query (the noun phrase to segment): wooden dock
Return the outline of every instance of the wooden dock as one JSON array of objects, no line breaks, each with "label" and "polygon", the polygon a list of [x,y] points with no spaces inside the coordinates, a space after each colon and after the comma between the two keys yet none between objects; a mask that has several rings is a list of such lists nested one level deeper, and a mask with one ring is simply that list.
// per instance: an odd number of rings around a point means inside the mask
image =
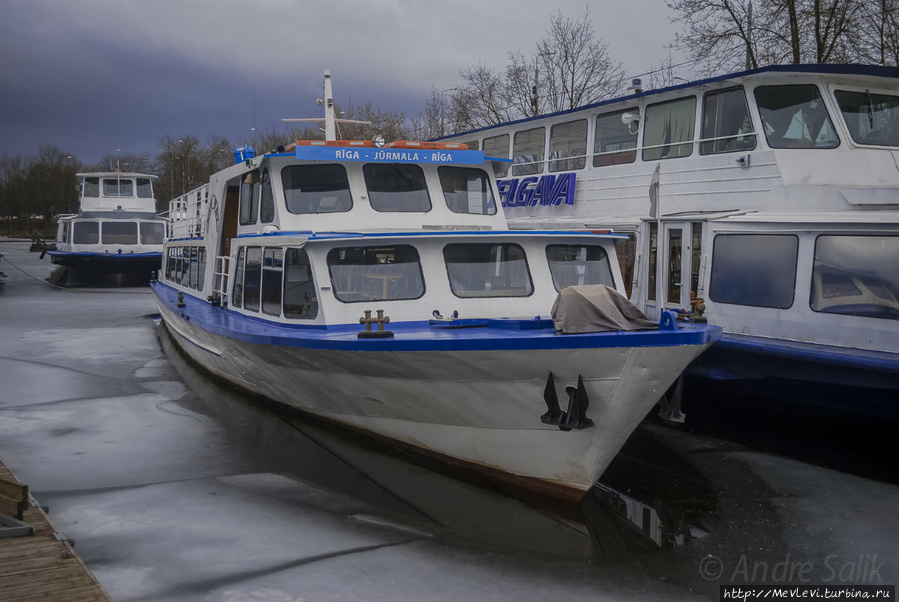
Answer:
[{"label": "wooden dock", "polygon": [[[0,598],[5,602],[39,600],[43,601],[78,602],[99,601],[110,602],[110,598],[94,576],[75,552],[74,547],[68,542],[57,538],[55,529],[42,509],[33,506],[28,502],[22,514],[22,521],[34,525],[34,534],[11,537],[0,537]],[[16,481],[14,477],[0,458],[0,479]],[[0,533],[5,527],[0,523]]]}]

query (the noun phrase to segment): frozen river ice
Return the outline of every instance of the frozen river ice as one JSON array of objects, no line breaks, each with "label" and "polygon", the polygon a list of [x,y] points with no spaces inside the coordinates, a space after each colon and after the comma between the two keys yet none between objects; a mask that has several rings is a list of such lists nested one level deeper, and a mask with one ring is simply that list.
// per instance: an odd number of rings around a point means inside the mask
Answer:
[{"label": "frozen river ice", "polygon": [[55,290],[43,281],[55,267],[28,250],[28,242],[0,239],[1,269],[10,276],[0,290],[0,456],[40,502],[114,600],[306,601],[315,600],[648,600],[719,599],[719,585],[752,583],[895,584],[899,573],[899,478],[876,479],[754,449],[750,446],[647,422],[636,432],[602,480],[659,508],[664,520],[691,526],[683,545],[658,549],[626,534],[598,502],[583,505],[584,523],[562,516],[460,475],[434,470],[434,464],[392,448],[374,445],[294,415],[275,413],[208,378],[171,349],[148,288]]}]

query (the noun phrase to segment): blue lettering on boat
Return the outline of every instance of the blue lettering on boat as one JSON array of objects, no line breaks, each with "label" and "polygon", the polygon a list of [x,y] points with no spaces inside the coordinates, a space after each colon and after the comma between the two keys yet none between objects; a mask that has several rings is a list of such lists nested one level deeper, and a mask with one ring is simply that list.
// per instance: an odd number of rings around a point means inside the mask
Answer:
[{"label": "blue lettering on boat", "polygon": [[538,177],[532,176],[519,179],[510,178],[497,181],[498,191],[503,207],[522,207],[547,206],[574,205],[574,200],[576,173],[564,173],[562,174],[549,174]]}]

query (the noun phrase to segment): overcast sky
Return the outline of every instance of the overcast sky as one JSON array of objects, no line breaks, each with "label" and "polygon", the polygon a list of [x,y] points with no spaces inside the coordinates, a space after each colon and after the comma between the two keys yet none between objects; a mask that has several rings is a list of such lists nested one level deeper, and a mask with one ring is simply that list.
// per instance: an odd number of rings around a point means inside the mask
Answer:
[{"label": "overcast sky", "polygon": [[504,69],[510,50],[531,55],[555,11],[578,20],[588,5],[595,30],[614,58],[623,60],[628,76],[636,76],[658,66],[668,57],[675,30],[663,0],[556,0],[549,2],[527,0],[0,0],[0,155],[35,154],[39,145],[55,145],[88,165],[115,151],[156,154],[159,136],[220,135],[236,143],[246,136],[254,123],[260,131],[281,126],[282,117],[320,117],[322,112],[313,102],[321,94],[323,69],[331,70],[336,101],[360,104],[370,101],[384,109],[419,113],[432,86],[439,91],[459,84],[459,70],[479,62],[496,69]]}]

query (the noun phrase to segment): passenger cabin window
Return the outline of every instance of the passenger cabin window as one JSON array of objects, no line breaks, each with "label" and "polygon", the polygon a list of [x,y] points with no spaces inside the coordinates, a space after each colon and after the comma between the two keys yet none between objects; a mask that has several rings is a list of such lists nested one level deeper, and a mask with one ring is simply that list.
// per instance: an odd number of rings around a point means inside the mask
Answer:
[{"label": "passenger cabin window", "polygon": [[165,224],[161,222],[141,222],[139,226],[140,232],[140,240],[141,244],[150,245],[158,245],[163,243],[165,236]]},{"label": "passenger cabin window", "polygon": [[696,106],[696,97],[690,97],[646,106],[642,157],[644,161],[649,161],[689,156],[692,152],[694,135]]},{"label": "passenger cabin window", "polygon": [[587,120],[584,119],[560,124],[556,124],[551,127],[549,151],[549,171],[553,172],[583,169],[586,164],[587,128]]},{"label": "passenger cabin window", "polygon": [[[510,137],[507,133],[503,135],[497,136],[484,139],[483,148],[484,156],[502,159],[509,159],[509,149]],[[508,164],[504,162],[494,162],[494,176],[500,178],[508,176]]]},{"label": "passenger cabin window", "polygon": [[873,94],[867,91],[863,92],[840,90],[836,90],[834,93],[852,139],[855,143],[883,146],[899,146],[899,95]]},{"label": "passenger cabin window", "polygon": [[259,311],[261,295],[262,247],[246,247],[246,261],[244,269],[244,284],[243,288],[244,304],[245,309],[253,311]]},{"label": "passenger cabin window", "polygon": [[153,198],[152,186],[150,178],[137,178],[137,196],[140,198]]},{"label": "passenger cabin window", "polygon": [[93,222],[77,221],[73,223],[73,244],[98,244],[99,240],[100,226],[99,222]]},{"label": "passenger cabin window", "polygon": [[556,290],[559,291],[570,286],[605,284],[611,287],[615,286],[607,253],[601,246],[581,245],[549,245],[546,249],[547,260]]},{"label": "passenger cabin window", "polygon": [[318,300],[310,262],[306,250],[301,248],[288,248],[285,254],[283,308],[285,318],[292,319],[314,319],[318,313]]},{"label": "passenger cabin window", "polygon": [[102,239],[102,244],[123,245],[133,245],[138,243],[138,226],[137,222],[115,222],[107,221],[102,223],[101,233]]},{"label": "passenger cabin window", "polygon": [[619,240],[615,242],[615,248],[622,276],[627,298],[630,299],[632,292],[637,251],[636,234],[632,233],[626,233],[627,238],[623,240]]},{"label": "passenger cabin window", "polygon": [[131,179],[109,178],[103,178],[103,196],[108,197],[134,197],[134,183]]},{"label": "passenger cabin window", "polygon": [[[594,146],[593,164],[595,167],[631,163],[635,162],[639,122],[639,108],[635,108],[597,116]],[[631,115],[625,124],[624,115]]]},{"label": "passenger cabin window", "polygon": [[714,302],[760,307],[765,307],[785,309],[791,307],[794,297],[798,247],[798,237],[793,235],[721,234],[714,238],[709,296]]},{"label": "passenger cabin window", "polygon": [[815,256],[810,297],[811,309],[818,312],[871,317],[875,318],[899,320],[899,264],[895,261],[899,254],[899,236],[853,236],[823,235],[816,239]]},{"label": "passenger cabin window", "polygon": [[239,248],[233,283],[231,306],[234,307],[239,308],[243,306],[244,279],[245,265],[245,248]]},{"label": "passenger cabin window", "polygon": [[738,87],[725,90],[707,93],[703,100],[703,112],[701,130],[700,154],[714,154],[748,150],[756,148],[756,141],[743,88]]},{"label": "passenger cabin window", "polygon": [[260,197],[260,221],[263,223],[270,223],[274,220],[275,212],[274,200],[271,182],[270,170],[266,169],[262,173],[262,179]]},{"label": "passenger cabin window", "polygon": [[418,252],[414,247],[405,245],[386,247],[348,247],[332,249],[327,255],[327,259],[333,291],[338,300],[345,302],[361,302],[416,299],[424,295],[424,281]]},{"label": "passenger cabin window", "polygon": [[260,175],[258,171],[253,171],[248,173],[243,177],[240,190],[239,213],[239,221],[240,225],[248,225],[257,223],[259,203],[259,199],[261,194],[261,188]]},{"label": "passenger cabin window", "polygon": [[514,138],[511,175],[516,176],[537,174],[543,172],[543,166],[545,142],[545,128],[540,127],[534,129],[516,132]]},{"label": "passenger cabin window", "polygon": [[353,206],[346,169],[340,164],[290,165],[282,169],[281,177],[287,210],[295,214],[333,213],[349,211]]},{"label": "passenger cabin window", "polygon": [[772,148],[804,148],[825,149],[834,148],[839,145],[839,140],[817,87],[810,84],[804,85],[760,86],[754,92],[768,145]]},{"label": "passenger cabin window", "polygon": [[481,169],[476,168],[441,166],[437,169],[447,207],[454,213],[484,215],[494,215],[497,210],[488,174]]},{"label": "passenger cabin window", "polygon": [[452,290],[455,295],[462,298],[503,297],[523,297],[533,294],[533,287],[524,251],[519,245],[511,244],[473,243],[469,244],[449,244],[444,249],[444,258]]},{"label": "passenger cabin window", "polygon": [[95,177],[86,177],[83,181],[83,189],[82,194],[84,197],[95,198],[99,197],[99,178]]},{"label": "passenger cabin window", "polygon": [[283,251],[280,247],[275,248],[264,248],[263,252],[262,275],[262,309],[263,313],[274,316],[280,316],[281,311],[282,295]]},{"label": "passenger cabin window", "polygon": [[369,201],[373,209],[380,212],[427,212],[432,208],[423,171],[420,166],[412,164],[392,163],[377,164],[370,163],[363,166],[363,173],[368,193]]}]

